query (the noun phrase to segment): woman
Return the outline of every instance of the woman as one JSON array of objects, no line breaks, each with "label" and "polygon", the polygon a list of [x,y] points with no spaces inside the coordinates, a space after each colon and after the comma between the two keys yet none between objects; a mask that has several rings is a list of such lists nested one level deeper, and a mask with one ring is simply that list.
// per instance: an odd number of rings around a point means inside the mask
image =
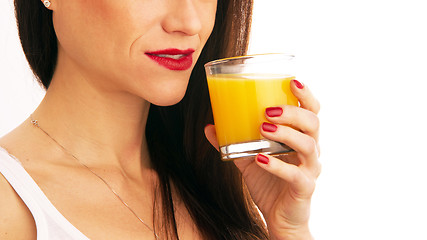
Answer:
[{"label": "woman", "polygon": [[254,161],[220,162],[217,147],[204,72],[203,64],[211,60],[246,53],[252,6],[251,1],[237,0],[172,0],[76,1],[46,0],[36,1],[14,0],[21,42],[28,61],[38,80],[47,89],[46,96],[30,118],[0,140],[0,193],[0,239],[251,239],[312,239],[308,227],[310,201],[320,169],[318,158],[318,117],[319,105],[306,86],[297,81],[291,82],[291,89],[301,103],[301,107],[275,106],[266,110],[266,118],[275,125],[259,129],[264,137],[285,143],[297,151],[285,161],[273,157],[259,154]]}]

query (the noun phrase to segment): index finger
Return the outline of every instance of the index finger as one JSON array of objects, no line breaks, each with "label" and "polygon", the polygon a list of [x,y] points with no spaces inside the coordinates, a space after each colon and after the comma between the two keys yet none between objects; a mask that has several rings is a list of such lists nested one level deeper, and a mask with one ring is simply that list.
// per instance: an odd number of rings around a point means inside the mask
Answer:
[{"label": "index finger", "polygon": [[299,101],[302,108],[306,109],[315,113],[316,114],[318,114],[320,110],[320,104],[319,102],[314,96],[311,92],[309,88],[297,80],[292,80],[291,83],[291,90],[292,92]]}]

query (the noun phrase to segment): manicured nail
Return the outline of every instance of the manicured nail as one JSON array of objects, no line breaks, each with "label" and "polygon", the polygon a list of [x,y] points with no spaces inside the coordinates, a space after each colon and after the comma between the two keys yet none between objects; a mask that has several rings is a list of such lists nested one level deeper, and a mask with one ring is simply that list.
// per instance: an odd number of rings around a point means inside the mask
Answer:
[{"label": "manicured nail", "polygon": [[303,84],[297,80],[293,80],[294,83],[297,88],[302,89],[304,88],[304,84]]},{"label": "manicured nail", "polygon": [[267,164],[269,163],[269,159],[268,157],[261,154],[258,154],[256,158],[257,161],[263,164]]},{"label": "manicured nail", "polygon": [[262,125],[262,129],[267,132],[275,132],[277,130],[277,126],[273,124],[265,122]]},{"label": "manicured nail", "polygon": [[268,107],[270,108],[266,108],[266,110],[265,110],[268,117],[277,117],[282,115],[283,111],[284,110],[280,107]]}]

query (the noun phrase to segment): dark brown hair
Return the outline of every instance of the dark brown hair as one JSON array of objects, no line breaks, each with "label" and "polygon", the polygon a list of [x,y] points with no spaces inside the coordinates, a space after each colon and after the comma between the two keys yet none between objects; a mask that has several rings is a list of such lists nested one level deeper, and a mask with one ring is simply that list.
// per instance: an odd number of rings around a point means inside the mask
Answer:
[{"label": "dark brown hair", "polygon": [[[155,201],[155,225],[163,239],[178,239],[177,228],[175,220],[172,192],[176,192],[185,205],[203,238],[216,240],[221,239],[232,240],[267,239],[267,233],[261,217],[249,195],[239,171],[232,162],[221,162],[218,153],[205,138],[204,133],[205,124],[213,123],[212,113],[203,64],[214,59],[246,54],[248,44],[252,10],[252,0],[218,0],[215,26],[192,72],[186,94],[182,101],[175,105],[164,107],[151,105],[146,128],[146,137],[153,166],[159,177],[158,190],[160,201]],[[57,59],[57,40],[52,21],[52,12],[44,7],[40,1],[15,0],[15,9],[21,43],[30,66],[38,81],[47,89],[54,73]]]}]

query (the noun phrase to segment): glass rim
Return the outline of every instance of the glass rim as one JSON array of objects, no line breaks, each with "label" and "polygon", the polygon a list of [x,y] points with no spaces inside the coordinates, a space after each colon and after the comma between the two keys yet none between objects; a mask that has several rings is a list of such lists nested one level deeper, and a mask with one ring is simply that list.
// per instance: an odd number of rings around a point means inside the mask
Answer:
[{"label": "glass rim", "polygon": [[[266,53],[262,54],[255,54],[239,56],[224,58],[216,60],[211,61],[205,64],[204,67],[209,67],[230,62],[234,62],[234,61],[238,60],[257,59],[252,62],[252,63],[256,63],[258,60],[262,60],[258,62],[263,62],[266,60],[273,61],[279,59],[289,58],[291,59],[295,58],[295,55],[286,53]],[[245,63],[243,64],[247,64],[249,63]],[[235,64],[238,65],[240,64]]]}]

